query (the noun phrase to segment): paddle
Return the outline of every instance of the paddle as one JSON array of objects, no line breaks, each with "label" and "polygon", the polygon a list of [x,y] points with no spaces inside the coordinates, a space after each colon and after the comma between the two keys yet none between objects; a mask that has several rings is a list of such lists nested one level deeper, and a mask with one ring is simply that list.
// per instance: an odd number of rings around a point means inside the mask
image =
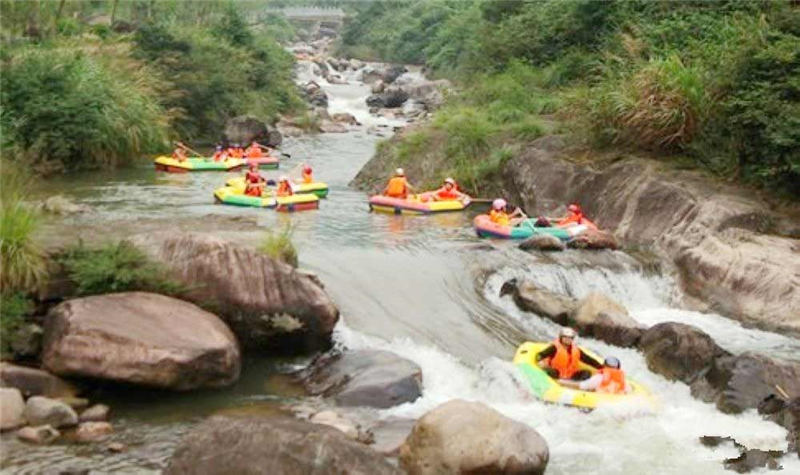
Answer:
[{"label": "paddle", "polygon": [[174,144],[180,146],[189,151],[195,154],[199,158],[204,158],[202,154],[191,148],[181,142],[174,142]]}]

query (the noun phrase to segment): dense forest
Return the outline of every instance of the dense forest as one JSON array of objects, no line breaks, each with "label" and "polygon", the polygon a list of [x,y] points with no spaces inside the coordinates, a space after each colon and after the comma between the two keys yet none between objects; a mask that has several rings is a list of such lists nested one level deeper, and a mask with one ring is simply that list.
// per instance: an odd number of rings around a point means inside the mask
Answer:
[{"label": "dense forest", "polygon": [[227,118],[249,113],[268,121],[301,105],[291,78],[293,59],[276,41],[293,37],[292,27],[281,15],[260,15],[268,3],[219,1],[185,2],[175,0],[143,1],[58,1],[24,2],[2,1],[2,88],[0,120],[3,129],[2,152],[4,159],[25,162],[40,174],[126,164],[146,154],[166,150],[168,139],[216,140]]},{"label": "dense forest", "polygon": [[547,132],[566,132],[597,149],[610,148],[650,155],[681,167],[695,167],[723,177],[761,186],[780,195],[800,196],[800,9],[796,2],[731,0],[714,2],[620,1],[415,0],[348,4],[355,12],[342,35],[340,53],[357,57],[427,65],[435,75],[455,79],[463,88],[436,116],[431,127],[412,134],[396,151],[401,155],[412,155],[434,143],[444,143],[439,149],[457,162],[454,172],[473,182],[495,169],[518,145]]}]

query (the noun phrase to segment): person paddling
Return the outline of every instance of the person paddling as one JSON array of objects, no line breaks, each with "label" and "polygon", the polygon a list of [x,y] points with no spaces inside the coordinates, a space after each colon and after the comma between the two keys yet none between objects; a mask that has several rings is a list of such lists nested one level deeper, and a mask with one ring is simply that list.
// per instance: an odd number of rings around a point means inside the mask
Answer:
[{"label": "person paddling", "polygon": [[523,221],[526,217],[520,208],[516,208],[510,215],[507,211],[507,203],[503,198],[498,198],[493,201],[491,209],[489,213],[489,217],[492,222],[500,226],[516,226]]},{"label": "person paddling", "polygon": [[592,229],[597,229],[597,226],[592,222],[586,218],[579,204],[573,203],[567,207],[567,215],[558,220],[557,226],[562,227],[567,227],[577,225],[584,225]]},{"label": "person paddling", "polygon": [[245,154],[247,158],[262,158],[264,155],[261,145],[255,141],[252,141],[251,145],[245,150]]},{"label": "person paddling", "polygon": [[591,372],[587,370],[581,370],[578,365],[582,362],[596,369],[602,368],[602,364],[598,361],[581,350],[575,343],[577,334],[573,328],[565,327],[560,332],[558,337],[548,346],[537,354],[536,358],[540,366],[552,379],[581,381],[591,378]]},{"label": "person paddling", "polygon": [[394,198],[407,199],[410,191],[414,191],[414,189],[408,182],[405,176],[404,170],[401,168],[397,168],[393,177],[389,181],[382,194],[386,196]]},{"label": "person paddling", "polygon": [[455,200],[464,199],[468,196],[460,191],[456,182],[453,178],[448,177],[444,181],[442,187],[436,190],[433,194],[434,199],[438,201]]},{"label": "person paddling", "polygon": [[245,195],[257,197],[261,197],[266,183],[265,179],[260,175],[257,163],[251,163],[248,171],[245,176]]},{"label": "person paddling", "polygon": [[222,145],[217,145],[215,149],[215,153],[213,155],[213,161],[216,162],[225,161],[227,158],[227,154],[225,150],[223,149]]},{"label": "person paddling", "polygon": [[280,177],[277,188],[276,193],[277,196],[282,197],[290,196],[294,194],[292,186],[288,176],[284,175]]},{"label": "person paddling", "polygon": [[181,142],[177,142],[176,145],[177,145],[172,154],[172,157],[180,162],[186,161],[187,157],[186,153],[188,148]]},{"label": "person paddling", "polygon": [[621,394],[630,393],[632,390],[626,380],[624,371],[621,368],[621,362],[615,357],[611,356],[605,358],[603,365],[595,375],[586,380],[578,382],[566,381],[560,382],[563,386],[586,391],[594,391],[599,393],[614,394]]}]

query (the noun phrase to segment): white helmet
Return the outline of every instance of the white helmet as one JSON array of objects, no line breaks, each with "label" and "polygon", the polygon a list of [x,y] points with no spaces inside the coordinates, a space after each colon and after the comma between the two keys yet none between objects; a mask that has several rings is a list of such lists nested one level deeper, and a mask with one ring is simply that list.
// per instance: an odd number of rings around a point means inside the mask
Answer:
[{"label": "white helmet", "polygon": [[289,181],[289,177],[286,175],[282,175],[281,177],[280,175],[279,181],[281,182],[285,181]]},{"label": "white helmet", "polygon": [[560,330],[559,334],[559,338],[562,337],[576,338],[577,337],[577,333],[573,328],[567,327],[565,327]]},{"label": "white helmet", "polygon": [[453,178],[449,177],[444,180],[444,183],[448,183],[455,186],[456,184],[455,180]]},{"label": "white helmet", "polygon": [[395,171],[395,175],[398,176],[403,176],[405,175],[404,170],[403,168],[397,168]]},{"label": "white helmet", "polygon": [[505,208],[507,204],[505,200],[501,198],[498,198],[493,201],[492,205],[493,209],[499,210]]}]

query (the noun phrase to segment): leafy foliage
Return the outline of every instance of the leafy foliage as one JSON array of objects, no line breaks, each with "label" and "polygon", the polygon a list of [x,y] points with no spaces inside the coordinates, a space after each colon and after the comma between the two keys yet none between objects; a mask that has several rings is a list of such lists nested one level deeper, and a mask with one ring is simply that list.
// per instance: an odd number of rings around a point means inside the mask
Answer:
[{"label": "leafy foliage", "polygon": [[0,228],[0,289],[5,293],[35,290],[43,281],[46,271],[46,261],[43,252],[33,238],[39,223],[38,214],[30,207],[23,203],[23,199],[32,182],[28,176],[16,167],[5,164],[0,172]]},{"label": "leafy foliage", "polygon": [[11,354],[11,337],[14,333],[24,322],[24,318],[33,311],[34,307],[33,302],[27,298],[25,294],[21,292],[2,292],[0,295],[0,336],[0,355],[5,357]]},{"label": "leafy foliage", "polygon": [[292,236],[295,229],[288,223],[279,231],[271,230],[266,233],[258,249],[261,252],[275,259],[286,263],[294,267],[298,267],[298,257],[296,249],[292,242]]}]

